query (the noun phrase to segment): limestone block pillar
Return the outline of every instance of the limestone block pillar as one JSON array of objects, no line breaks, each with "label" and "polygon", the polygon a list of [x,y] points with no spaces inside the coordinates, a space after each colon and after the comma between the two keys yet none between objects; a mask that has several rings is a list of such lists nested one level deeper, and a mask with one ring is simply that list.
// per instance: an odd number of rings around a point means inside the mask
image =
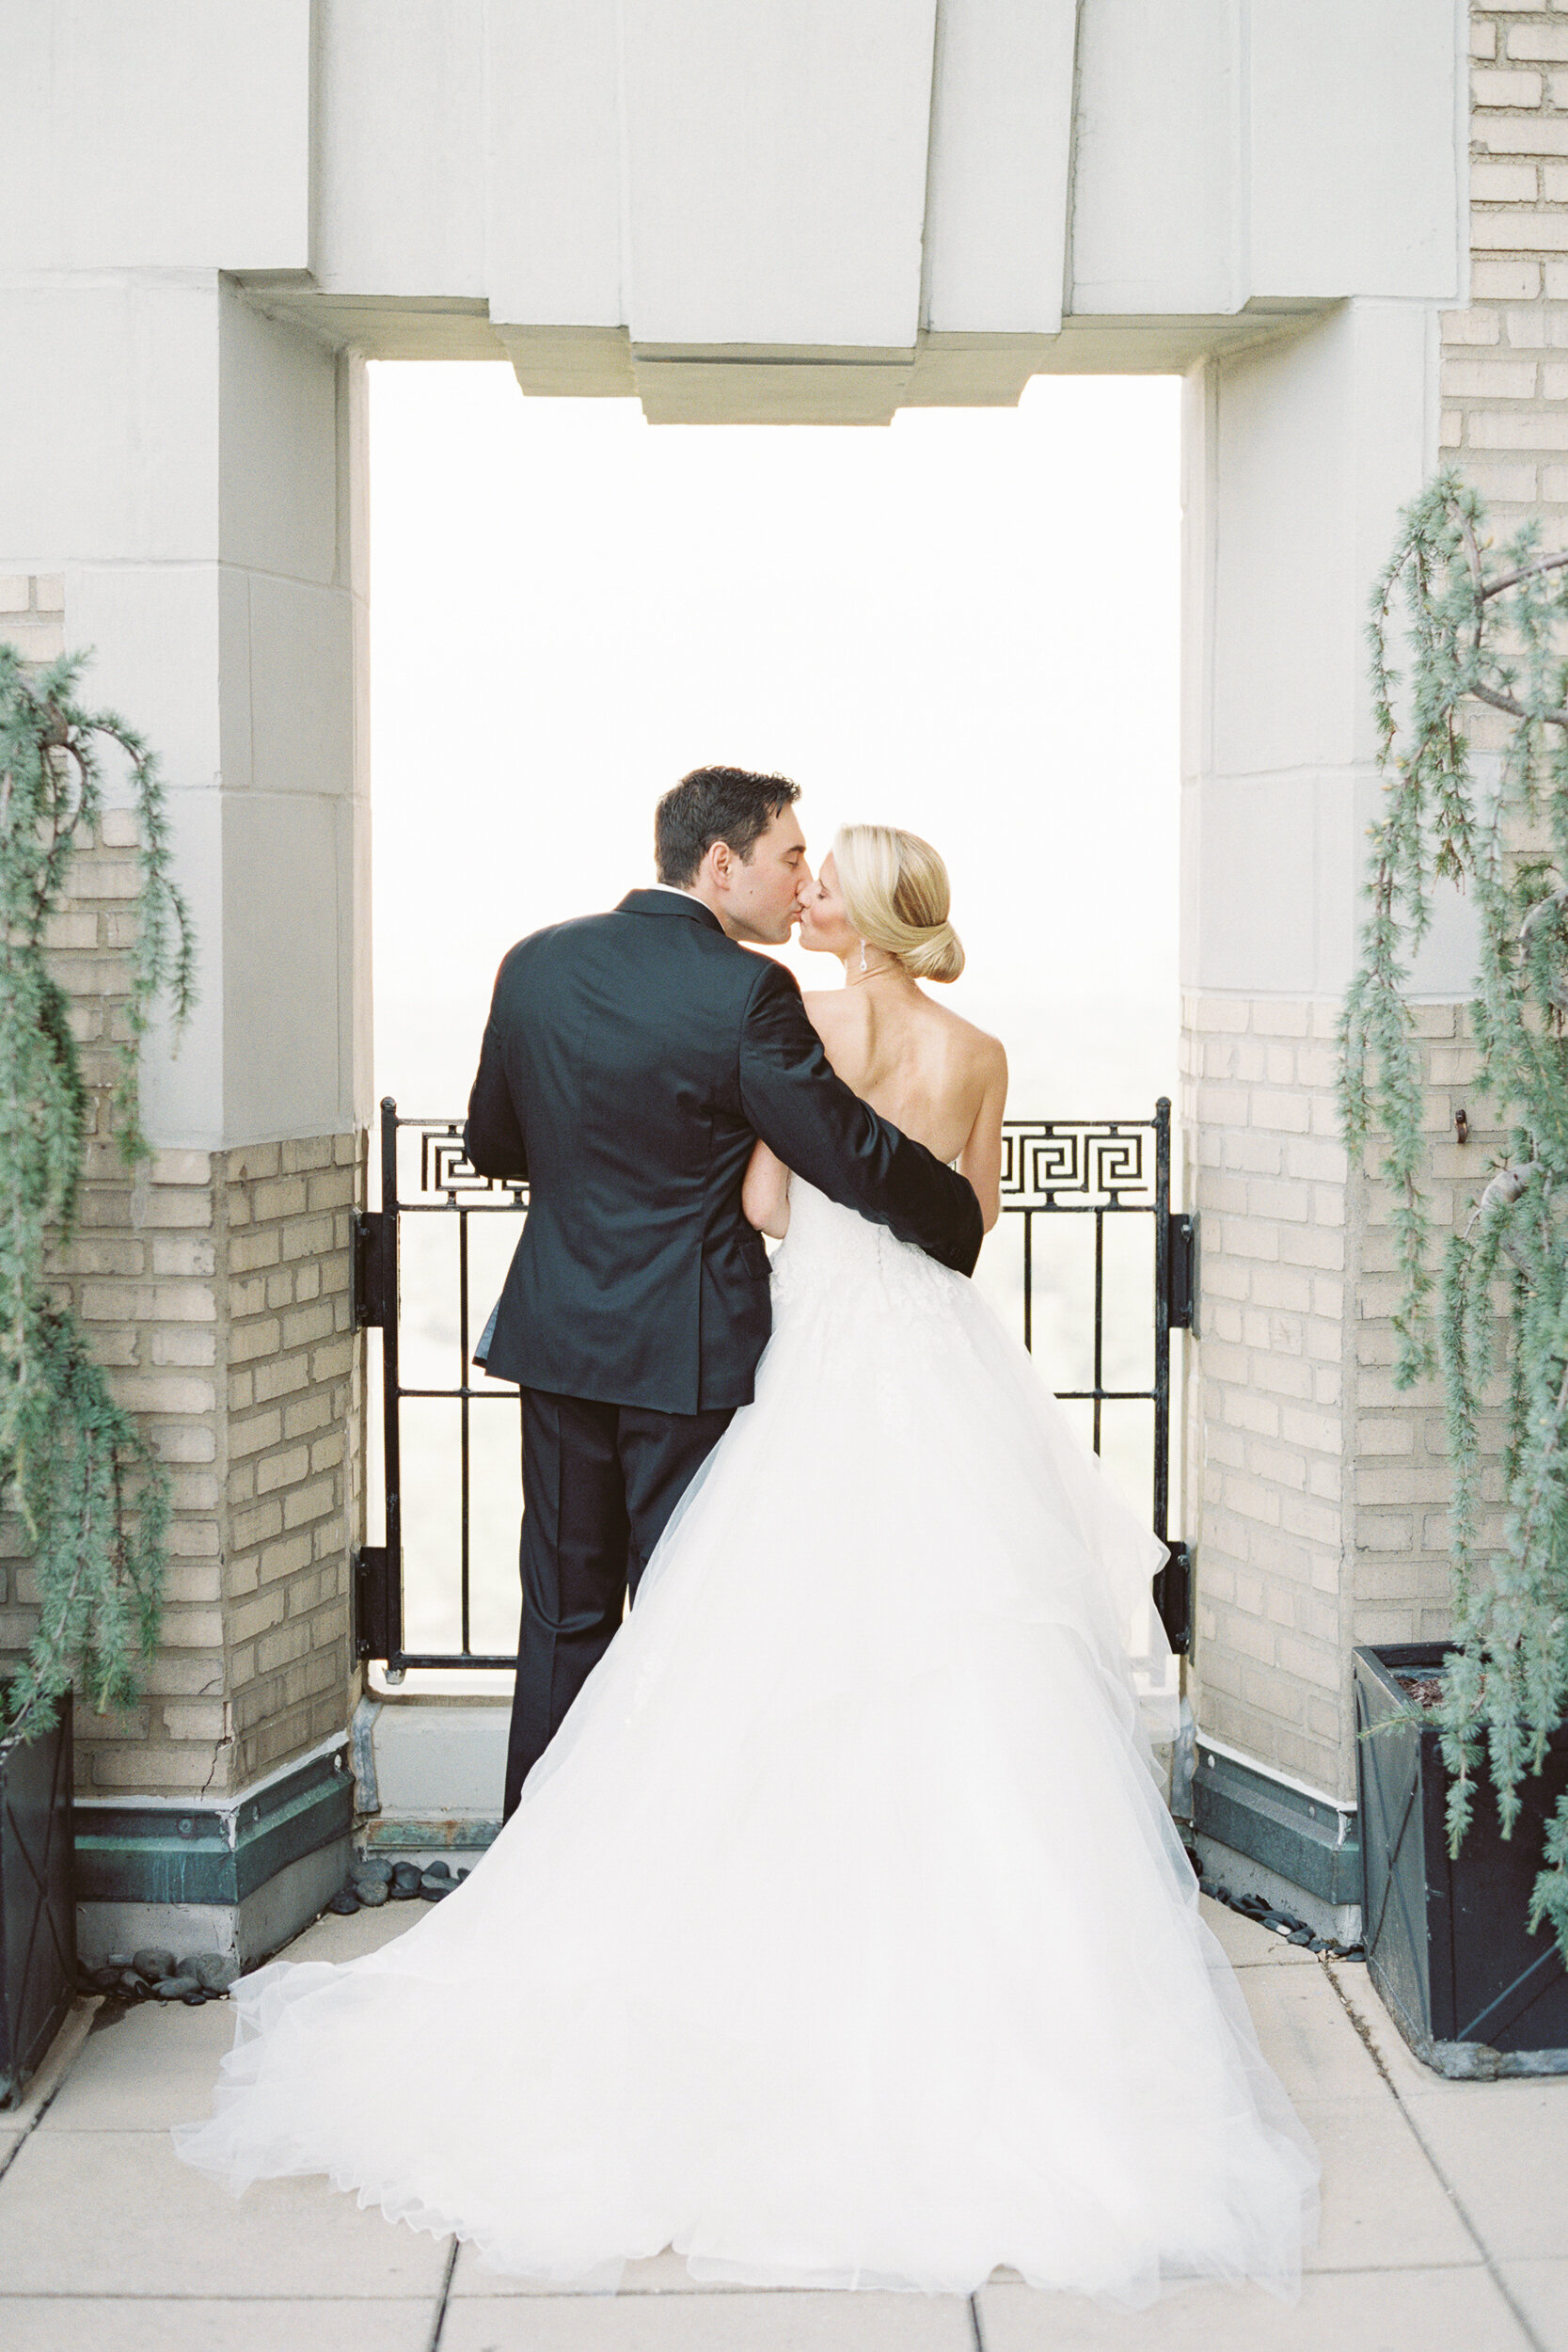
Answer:
[{"label": "limestone block pillar", "polygon": [[[1358,1641],[1433,1631],[1444,1584],[1439,1524],[1445,1481],[1436,1400],[1392,1391],[1389,1260],[1375,1184],[1348,1165],[1335,1097],[1337,1015],[1354,957],[1368,824],[1378,790],[1363,638],[1367,591],[1392,541],[1399,506],[1418,489],[1436,459],[1438,314],[1423,303],[1363,302],[1267,346],[1206,362],[1187,378],[1183,846],[1184,1121],[1190,1199],[1201,1220],[1202,1298],[1198,1334],[1189,1343],[1188,1522],[1196,1526],[1196,1609],[1191,1672],[1199,1740],[1194,1821],[1219,1871],[1347,1928],[1359,1894],[1349,1654]],[[1467,974],[1464,923],[1449,910],[1422,968],[1423,1025],[1450,1050]]]},{"label": "limestone block pillar", "polygon": [[[1568,344],[1568,37],[1535,9],[1472,6],[1468,273],[1462,308],[1355,304],[1292,342],[1212,362],[1189,378],[1184,784],[1185,1107],[1192,1198],[1203,1216],[1203,1311],[1189,1388],[1189,1520],[1199,1523],[1195,1689],[1200,1731],[1196,1816],[1234,1882],[1305,1886],[1328,1904],[1344,1890],[1355,1778],[1348,1659],[1357,1643],[1439,1639],[1448,1626],[1448,1475],[1440,1399],[1432,1386],[1401,1392],[1392,1383],[1394,1262],[1375,1154],[1352,1170],[1338,1143],[1331,1040],[1353,950],[1374,777],[1361,629],[1369,584],[1390,546],[1396,508],[1442,458],[1484,494],[1498,542],[1537,515],[1549,546],[1568,544],[1561,351]],[[1473,1093],[1478,1059],[1465,1025],[1475,961],[1461,905],[1449,899],[1417,969],[1437,1232],[1466,1216],[1497,1147]],[[1470,735],[1481,756],[1497,738],[1490,715],[1476,711]]]},{"label": "limestone block pillar", "polygon": [[[176,1054],[154,1033],[143,1057],[144,1120],[158,1156],[135,1185],[118,1162],[104,1111],[134,876],[131,811],[114,806],[77,861],[71,903],[54,944],[73,999],[99,1115],[78,1234],[57,1269],[124,1402],[143,1418],[175,1481],[165,1636],[141,1707],[120,1721],[78,1714],[82,1947],[87,1956],[131,1937],[216,1941],[250,1959],[274,1947],[341,1882],[353,1803],[345,1734],[355,1692],[349,1555],[361,1532],[359,1355],[350,1300],[352,1212],[361,1202],[369,1090],[363,368],[263,312],[215,272],[58,273],[0,296],[17,359],[0,390],[5,445],[28,453],[0,489],[0,628],[32,655],[92,646],[85,698],[119,708],[161,753],[181,879],[197,923],[198,1007]],[[28,1570],[13,1530],[0,1571],[0,1645],[13,1652],[31,1629]]]}]

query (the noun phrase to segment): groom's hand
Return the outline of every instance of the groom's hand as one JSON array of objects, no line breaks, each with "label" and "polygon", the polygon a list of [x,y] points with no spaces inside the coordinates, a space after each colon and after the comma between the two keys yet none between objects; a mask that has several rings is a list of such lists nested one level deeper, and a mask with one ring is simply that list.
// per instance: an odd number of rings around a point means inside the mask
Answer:
[{"label": "groom's hand", "polygon": [[806,1016],[798,983],[784,966],[766,959],[747,1010],[740,1058],[741,1102],[749,1123],[783,1162],[828,1197],[882,1224],[949,1268],[969,1275],[977,1261],[984,1232],[979,1201],[969,1181],[877,1113],[832,1072],[818,1036]]}]

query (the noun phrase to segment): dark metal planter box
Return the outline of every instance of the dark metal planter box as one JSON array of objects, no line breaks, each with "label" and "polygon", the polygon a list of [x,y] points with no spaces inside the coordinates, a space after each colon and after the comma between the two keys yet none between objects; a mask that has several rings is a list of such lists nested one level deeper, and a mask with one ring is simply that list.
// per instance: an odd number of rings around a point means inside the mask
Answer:
[{"label": "dark metal planter box", "polygon": [[1445,1819],[1449,1779],[1436,1733],[1402,1687],[1394,1672],[1439,1673],[1449,1649],[1442,1643],[1358,1647],[1353,1656],[1368,1965],[1379,1992],[1405,2039],[1422,2060],[1446,2074],[1469,2077],[1568,2072],[1568,1976],[1548,1924],[1531,1935],[1526,1924],[1546,1820],[1568,1784],[1568,1724],[1555,1732],[1542,1774],[1524,1777],[1520,1816],[1510,1839],[1502,1838],[1488,1782],[1481,1780],[1471,1822],[1456,1858],[1449,1859]]},{"label": "dark metal planter box", "polygon": [[72,1836],[72,1757],[71,1699],[66,1696],[54,1729],[29,1743],[0,1752],[0,2108],[14,2104],[48,2049],[75,1994],[76,1959]]}]

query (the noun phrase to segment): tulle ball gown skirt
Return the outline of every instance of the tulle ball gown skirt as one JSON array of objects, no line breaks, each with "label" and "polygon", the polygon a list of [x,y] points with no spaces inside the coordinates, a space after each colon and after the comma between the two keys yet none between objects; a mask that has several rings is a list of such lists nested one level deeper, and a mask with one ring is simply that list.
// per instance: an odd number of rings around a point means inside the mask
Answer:
[{"label": "tulle ball gown skirt", "polygon": [[1315,2223],[1317,2159],[1259,2046],[1155,1783],[1128,1662],[1129,1635],[1161,1553],[1077,1441],[1029,1360],[969,1284],[797,1183],[790,1234],[774,1262],[775,1327],[756,1388],[674,1515],[627,1618],[494,1845],[460,1889],[384,1947],[346,1964],[269,1963],[235,1984],[236,2036],[208,2120],[176,2128],[179,2155],[240,2190],[255,2177],[314,2172],[414,2227],[471,2241],[486,2267],[547,2283],[612,2283],[622,2262],[675,2247],[699,2279],[969,2292],[1003,2265],[1037,2284],[1138,2305],[1181,2279],[1253,2280],[1289,2296]]}]

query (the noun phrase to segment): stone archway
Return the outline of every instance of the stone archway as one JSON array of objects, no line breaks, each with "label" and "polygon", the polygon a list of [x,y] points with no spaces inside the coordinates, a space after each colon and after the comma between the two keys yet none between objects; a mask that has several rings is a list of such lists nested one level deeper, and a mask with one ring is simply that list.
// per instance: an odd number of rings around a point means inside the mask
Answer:
[{"label": "stone archway", "polygon": [[[1457,433],[1483,486],[1522,504],[1565,486],[1534,469],[1556,427],[1534,347],[1556,323],[1566,218],[1549,24],[1478,6],[1477,167],[1475,307],[1468,311],[1463,18],[1449,0],[1162,8],[1149,0],[878,0],[848,14],[774,1],[738,13],[705,0],[552,0],[525,13],[491,0],[242,0],[217,16],[182,0],[71,0],[7,28],[24,114],[9,148],[7,444],[26,452],[0,507],[13,632],[98,646],[95,683],[163,746],[204,951],[204,1004],[178,1061],[149,1057],[149,1117],[164,1150],[145,1200],[104,1180],[68,1279],[180,1470],[167,1640],[140,1717],[83,1740],[84,1796],[103,1809],[101,1914],[174,1898],[160,1854],[171,1806],[232,1857],[177,1880],[256,1952],[315,1905],[341,1862],[351,1666],[347,1552],[359,1534],[359,1345],[349,1324],[349,1229],[369,1120],[363,357],[511,361],[528,393],[638,397],[653,420],[881,422],[906,404],[1008,405],[1033,373],[1161,371],[1187,376],[1183,944],[1188,1150],[1206,1240],[1188,1454],[1198,1540],[1197,1713],[1216,1797],[1208,1834],[1325,1907],[1345,1902],[1354,1784],[1345,1661],[1354,1640],[1428,1632],[1442,1592],[1438,1466],[1422,1411],[1383,1392],[1379,1244],[1368,1194],[1335,1140],[1328,1037],[1351,947],[1371,751],[1362,685],[1360,598],[1402,502]],[[81,992],[112,991],[114,828],[85,874]],[[1431,973],[1433,1043],[1453,1037],[1458,965]]]}]

